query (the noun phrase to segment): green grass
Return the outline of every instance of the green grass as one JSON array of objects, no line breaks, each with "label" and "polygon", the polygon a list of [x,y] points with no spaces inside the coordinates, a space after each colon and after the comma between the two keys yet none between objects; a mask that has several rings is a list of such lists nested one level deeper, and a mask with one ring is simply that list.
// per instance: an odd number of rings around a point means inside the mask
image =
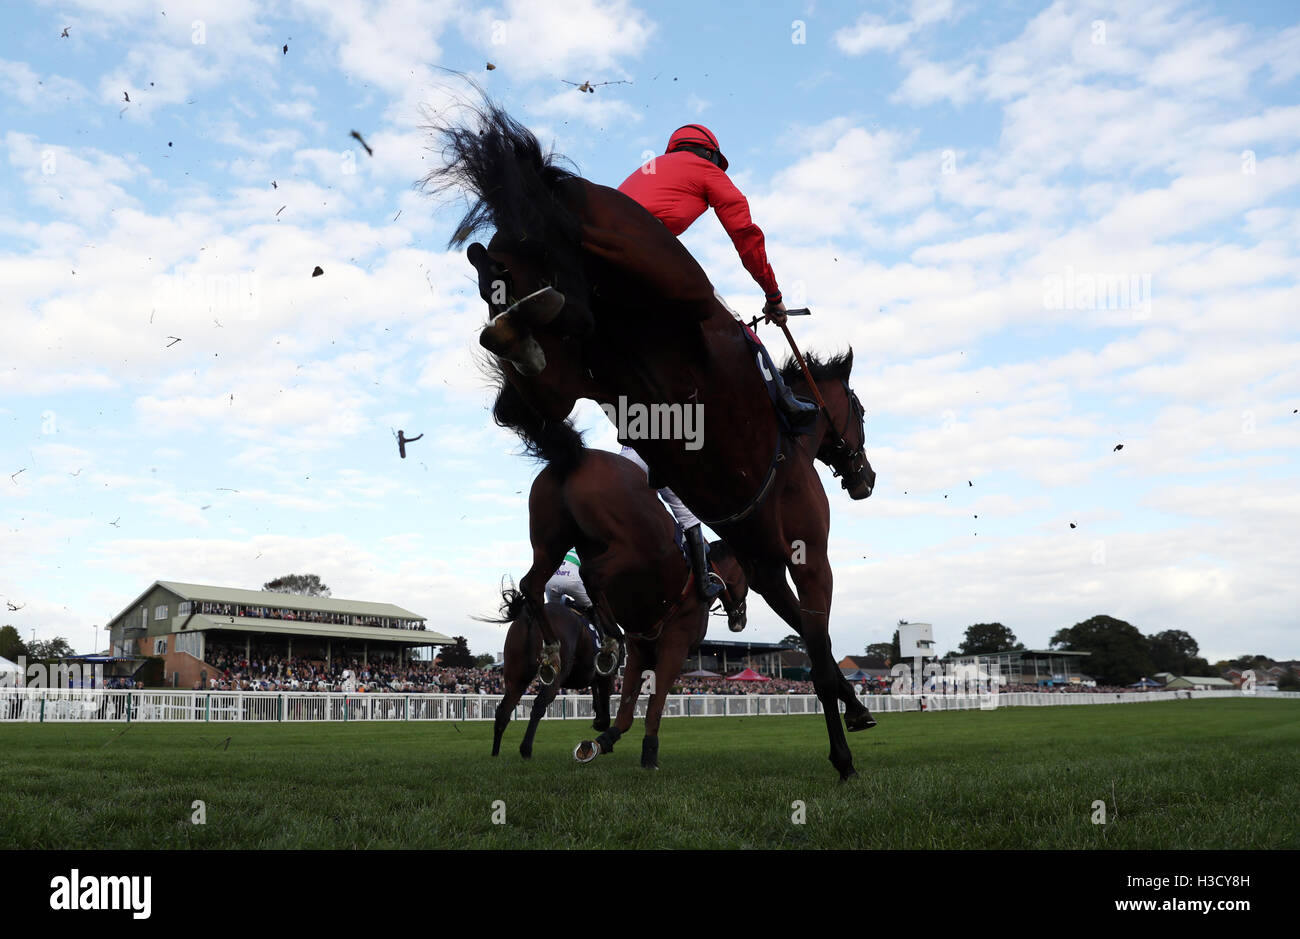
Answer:
[{"label": "green grass", "polygon": [[[821,717],[684,718],[663,722],[660,772],[640,770],[640,721],[612,754],[580,766],[570,756],[576,741],[592,734],[578,721],[541,723],[532,762],[517,756],[524,724],[512,722],[501,758],[490,758],[491,723],[244,725],[0,725],[0,848],[1270,848],[1300,848],[1300,701],[1202,700],[1157,703],[880,715],[878,728],[849,736],[860,777],[842,786],[828,761],[824,723]],[[193,800],[206,801],[207,824],[190,824]],[[1109,824],[1092,824],[1093,801],[1106,801]],[[492,824],[493,801],[505,802],[506,825]],[[806,824],[791,823],[795,799],[806,804]]]}]

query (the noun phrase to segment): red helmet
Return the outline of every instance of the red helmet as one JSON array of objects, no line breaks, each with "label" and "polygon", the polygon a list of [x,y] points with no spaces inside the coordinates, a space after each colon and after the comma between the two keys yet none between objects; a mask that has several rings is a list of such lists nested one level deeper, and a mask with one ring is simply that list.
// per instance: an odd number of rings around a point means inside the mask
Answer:
[{"label": "red helmet", "polygon": [[698,124],[688,124],[677,129],[670,137],[665,153],[669,153],[683,149],[696,153],[726,171],[729,165],[727,160],[720,150],[716,136],[707,128]]}]

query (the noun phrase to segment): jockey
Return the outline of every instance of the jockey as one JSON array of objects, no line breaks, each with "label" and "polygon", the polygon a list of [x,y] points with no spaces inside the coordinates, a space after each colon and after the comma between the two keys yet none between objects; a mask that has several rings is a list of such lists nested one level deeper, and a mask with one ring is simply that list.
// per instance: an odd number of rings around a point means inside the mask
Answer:
[{"label": "jockey", "polygon": [[574,551],[570,550],[566,554],[562,563],[545,585],[545,602],[562,602],[566,596],[572,599],[581,612],[589,614],[593,605],[580,576],[580,561]]},{"label": "jockey", "polygon": [[[661,487],[658,491],[659,496],[666,502],[677,522],[682,528],[688,548],[688,556],[695,579],[697,593],[702,600],[708,601],[718,596],[724,588],[722,581],[709,569],[707,546],[704,538],[700,521],[669,487]],[[620,454],[634,463],[649,476],[647,464],[633,448],[623,445]]]},{"label": "jockey", "polygon": [[562,602],[565,597],[570,598],[578,612],[596,628],[602,639],[595,662],[597,672],[601,675],[608,675],[617,668],[619,661],[619,637],[613,634],[618,627],[604,623],[605,617],[598,616],[580,575],[580,561],[575,551],[569,550],[560,566],[547,582],[544,589],[546,602]]},{"label": "jockey", "polygon": [[[786,318],[782,295],[766,255],[764,234],[751,218],[748,201],[727,176],[728,161],[721,152],[717,138],[704,125],[690,124],[678,128],[670,137],[665,153],[631,173],[618,188],[660,220],[675,235],[680,236],[710,205],[730,237],[744,266],[765,293],[764,320],[783,326]],[[773,376],[781,409],[797,423],[811,418],[818,410],[817,405],[794,398],[760,341],[758,345],[768,373]]]}]

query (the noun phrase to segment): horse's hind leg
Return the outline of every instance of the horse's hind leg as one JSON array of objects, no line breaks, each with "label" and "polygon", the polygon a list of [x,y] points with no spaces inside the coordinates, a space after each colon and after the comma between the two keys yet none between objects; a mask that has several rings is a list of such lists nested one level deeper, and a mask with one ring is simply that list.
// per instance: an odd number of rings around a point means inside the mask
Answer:
[{"label": "horse's hind leg", "polygon": [[502,738],[507,726],[511,719],[515,707],[520,699],[522,690],[510,686],[495,713],[494,739],[492,753],[494,757],[499,755]]},{"label": "horse's hind leg", "polygon": [[520,753],[523,758],[530,759],[532,755],[533,743],[538,724],[545,712],[556,696],[558,688],[556,684],[543,686],[535,700],[530,714],[529,723],[523,740],[520,746]]}]

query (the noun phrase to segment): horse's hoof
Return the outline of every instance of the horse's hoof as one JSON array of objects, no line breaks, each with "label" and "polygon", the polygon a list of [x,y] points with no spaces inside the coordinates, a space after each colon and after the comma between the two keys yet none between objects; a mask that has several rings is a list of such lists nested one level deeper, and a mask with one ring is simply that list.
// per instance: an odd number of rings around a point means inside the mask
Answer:
[{"label": "horse's hoof", "polygon": [[848,782],[857,777],[858,775],[857,771],[851,767],[846,771],[841,771],[840,776],[840,783],[843,784]]},{"label": "horse's hoof", "polygon": [[556,680],[556,672],[555,667],[549,664],[540,665],[537,676],[542,685],[550,685]]},{"label": "horse's hoof", "polygon": [[656,771],[660,769],[659,765],[656,763],[652,764],[642,764],[642,768],[646,770],[654,770]]},{"label": "horse's hoof", "polygon": [[595,662],[595,666],[597,674],[603,676],[607,676],[613,673],[616,669],[618,665],[618,661],[617,656],[611,653],[601,652],[596,657]]},{"label": "horse's hoof", "polygon": [[584,740],[575,749],[573,753],[575,760],[580,763],[588,763],[594,760],[600,753],[600,748],[594,741]]},{"label": "horse's hoof", "polygon": [[846,715],[845,722],[847,728],[849,732],[854,732],[869,729],[878,724],[868,711],[862,714],[850,717]]}]

